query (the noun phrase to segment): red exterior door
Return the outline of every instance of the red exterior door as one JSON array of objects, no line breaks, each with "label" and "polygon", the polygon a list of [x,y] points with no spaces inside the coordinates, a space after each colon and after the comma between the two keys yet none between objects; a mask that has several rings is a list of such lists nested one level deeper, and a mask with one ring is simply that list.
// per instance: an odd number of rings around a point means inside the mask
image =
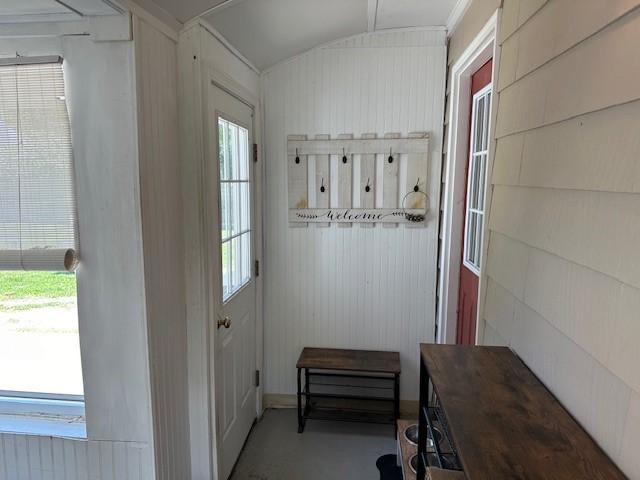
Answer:
[{"label": "red exterior door", "polygon": [[491,94],[492,60],[490,60],[473,74],[471,90],[469,151],[467,167],[465,172],[467,185],[465,201],[465,208],[460,275],[457,326],[457,344],[475,345],[481,250],[483,234],[485,204],[486,171],[488,156],[489,137],[488,132],[489,128]]}]

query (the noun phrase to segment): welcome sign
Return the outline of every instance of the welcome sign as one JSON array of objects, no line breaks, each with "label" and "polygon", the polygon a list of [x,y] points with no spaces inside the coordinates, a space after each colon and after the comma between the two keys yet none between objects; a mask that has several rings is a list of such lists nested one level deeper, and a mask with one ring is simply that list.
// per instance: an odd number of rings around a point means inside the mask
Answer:
[{"label": "welcome sign", "polygon": [[373,134],[366,134],[355,140],[351,134],[343,134],[332,140],[329,135],[317,135],[312,141],[303,135],[289,135],[287,143],[287,164],[289,221],[291,226],[305,226],[310,223],[319,226],[328,226],[334,222],[345,228],[360,222],[372,228],[375,224],[393,224],[408,223],[419,225],[426,225],[428,202],[427,192],[429,139],[425,132],[409,134],[405,139],[396,133],[389,133],[380,138]]},{"label": "welcome sign", "polygon": [[417,209],[406,210],[396,209],[305,209],[301,210],[289,210],[289,222],[327,223],[387,223],[424,222],[425,210]]}]

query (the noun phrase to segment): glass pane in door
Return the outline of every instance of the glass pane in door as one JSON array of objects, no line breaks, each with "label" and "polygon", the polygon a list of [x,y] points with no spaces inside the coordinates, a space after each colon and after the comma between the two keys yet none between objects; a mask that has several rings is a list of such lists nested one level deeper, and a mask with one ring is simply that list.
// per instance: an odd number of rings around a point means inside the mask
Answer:
[{"label": "glass pane in door", "polygon": [[251,280],[251,218],[249,144],[249,134],[246,128],[223,118],[219,116],[218,121],[219,155],[220,171],[220,218],[223,302],[227,300]]},{"label": "glass pane in door", "polygon": [[486,168],[488,153],[488,145],[489,119],[491,95],[491,90],[489,86],[477,93],[474,97],[472,105],[472,136],[468,175],[467,194],[467,200],[465,218],[464,255],[464,264],[473,271],[479,271],[482,245],[486,180]]}]

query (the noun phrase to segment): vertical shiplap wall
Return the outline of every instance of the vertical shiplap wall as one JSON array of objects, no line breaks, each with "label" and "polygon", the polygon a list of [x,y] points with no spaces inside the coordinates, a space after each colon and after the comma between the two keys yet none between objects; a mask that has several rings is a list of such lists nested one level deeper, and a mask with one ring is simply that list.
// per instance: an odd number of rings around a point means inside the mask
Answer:
[{"label": "vertical shiplap wall", "polygon": [[[210,244],[204,239],[207,223],[203,216],[207,185],[203,182],[205,162],[210,161],[208,156],[209,122],[202,114],[207,110],[209,85],[214,78],[231,91],[249,100],[259,98],[259,76],[253,69],[239,59],[211,33],[203,22],[198,21],[192,23],[180,32],[178,47],[179,77],[180,150],[183,191],[183,225],[185,238],[184,269],[185,276],[188,359],[189,428],[191,460],[191,479],[215,478],[217,462],[210,461],[216,445],[212,388],[210,339],[212,334],[210,327],[215,321],[217,313],[209,309],[209,298],[211,290],[211,272],[206,262],[209,255]],[[255,129],[256,142],[260,143],[260,126],[258,121]],[[261,358],[261,344],[256,344],[257,358]],[[260,323],[256,337],[261,338]],[[260,107],[256,105],[258,118]]]},{"label": "vertical shiplap wall", "polygon": [[25,55],[55,54],[64,56],[65,78],[73,140],[81,251],[81,263],[78,273],[78,307],[85,396],[88,440],[84,440],[6,433],[0,435],[0,480],[150,480],[154,478],[153,436],[147,334],[137,135],[134,45],[131,41],[95,42],[87,36],[66,36],[59,38],[29,38],[11,39],[13,50]]},{"label": "vertical shiplap wall", "polygon": [[44,436],[0,434],[0,479],[5,480],[149,480],[154,478],[152,469],[153,461],[151,449],[148,445],[134,442],[119,442],[66,439]]},{"label": "vertical shiplap wall", "polygon": [[149,357],[153,414],[156,471],[158,479],[190,478],[187,366],[187,334],[183,251],[184,239],[181,173],[179,151],[178,106],[178,71],[176,42],[142,19],[134,16],[134,36],[136,63],[136,83],[138,110],[138,137],[140,189]]},{"label": "vertical shiplap wall", "polygon": [[[291,394],[295,392],[295,363],[303,346],[397,350],[401,352],[402,368],[401,397],[405,399],[417,399],[418,344],[434,341],[434,327],[437,238],[446,57],[445,32],[441,30],[414,30],[365,34],[318,48],[274,67],[263,75],[263,88],[266,164],[264,232],[265,318],[264,330],[265,394]],[[304,134],[311,138],[318,134],[354,134],[377,133],[380,138],[387,132],[400,132],[403,136],[416,131],[427,131],[431,138],[429,190],[430,210],[426,228],[399,227],[395,228],[329,227],[289,228],[287,217],[286,139],[288,134]]]},{"label": "vertical shiplap wall", "polygon": [[498,88],[497,147],[492,181],[494,190],[490,218],[490,233],[486,271],[485,344],[509,344],[632,480],[640,478],[640,298],[640,142],[637,135],[640,128],[640,59],[637,48],[640,42],[639,0],[505,0],[501,28],[502,52]]}]

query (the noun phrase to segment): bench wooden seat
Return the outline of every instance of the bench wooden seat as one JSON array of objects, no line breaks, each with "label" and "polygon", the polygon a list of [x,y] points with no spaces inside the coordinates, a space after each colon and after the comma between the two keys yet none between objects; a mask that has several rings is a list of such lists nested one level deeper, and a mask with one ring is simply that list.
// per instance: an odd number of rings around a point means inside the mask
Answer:
[{"label": "bench wooden seat", "polygon": [[345,370],[357,372],[370,372],[379,373],[400,374],[401,370],[399,352],[360,350],[352,350],[325,348],[315,348],[305,347],[300,356],[297,363],[297,368],[303,368],[333,370]]},{"label": "bench wooden seat", "polygon": [[[302,433],[307,419],[320,419],[394,424],[399,417],[399,377],[401,372],[399,352],[304,347],[296,364],[297,376],[298,431]],[[384,411],[361,408],[362,403],[389,405],[388,411]],[[311,381],[323,377],[336,379],[335,385]],[[356,385],[340,384],[344,379],[360,383]],[[384,387],[368,385],[371,381],[379,382]],[[333,403],[331,405],[317,405],[321,401]],[[304,370],[304,387],[302,379]]]}]

